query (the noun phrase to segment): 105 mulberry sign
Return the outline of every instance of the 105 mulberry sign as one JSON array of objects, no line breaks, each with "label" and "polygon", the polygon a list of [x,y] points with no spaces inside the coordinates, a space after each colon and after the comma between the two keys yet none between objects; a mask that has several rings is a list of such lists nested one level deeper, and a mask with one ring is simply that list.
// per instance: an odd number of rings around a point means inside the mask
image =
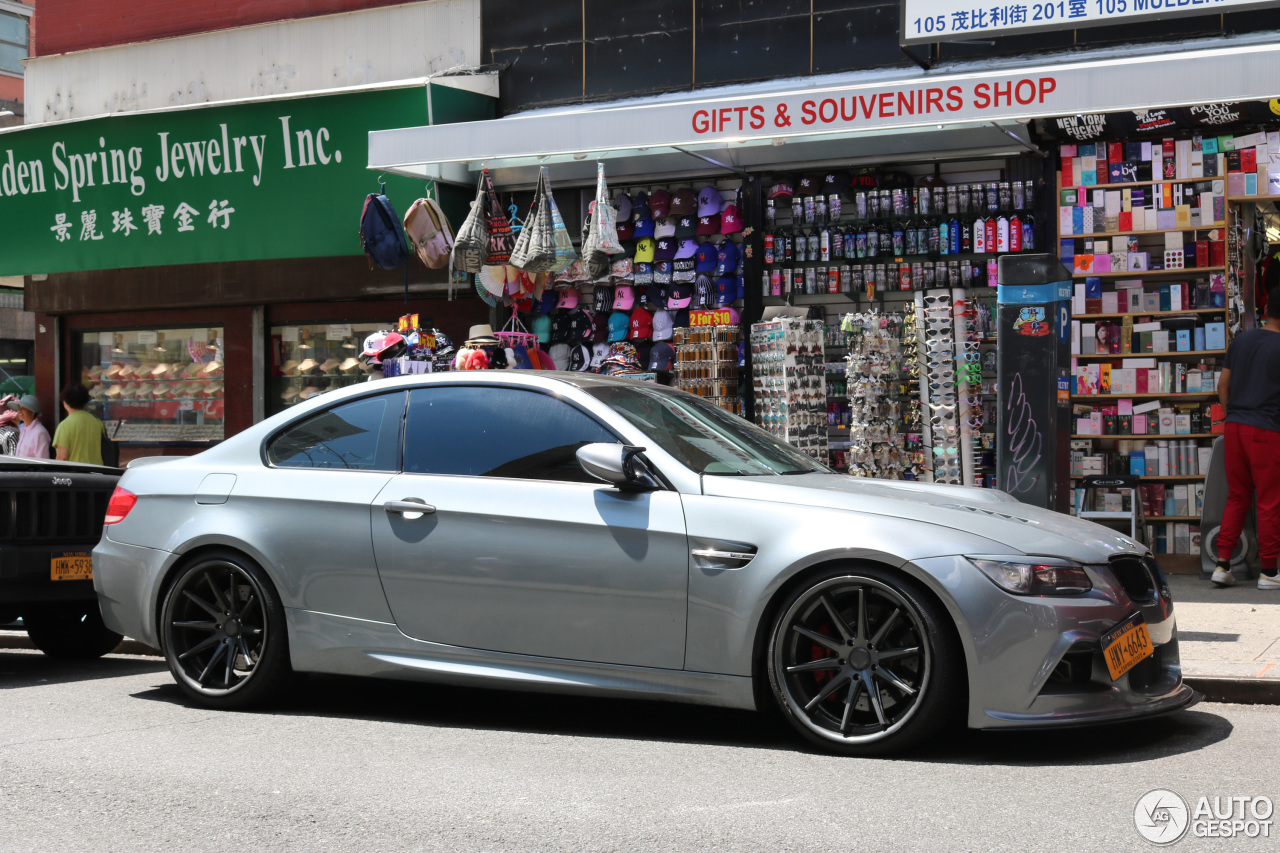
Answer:
[{"label": "105 mulberry sign", "polygon": [[901,0],[901,39],[902,44],[981,38],[1039,31],[1073,29],[1093,26],[1122,24],[1177,16],[1218,14],[1275,5],[1264,0],[1015,0]]},{"label": "105 mulberry sign", "polygon": [[[0,135],[0,222],[7,250],[0,254],[0,275],[15,275],[220,261],[360,254],[358,219],[364,195],[377,189],[376,176],[367,170],[367,131],[427,122],[426,101],[421,87],[121,116],[18,129]],[[422,184],[398,178],[402,207],[422,192]]]}]

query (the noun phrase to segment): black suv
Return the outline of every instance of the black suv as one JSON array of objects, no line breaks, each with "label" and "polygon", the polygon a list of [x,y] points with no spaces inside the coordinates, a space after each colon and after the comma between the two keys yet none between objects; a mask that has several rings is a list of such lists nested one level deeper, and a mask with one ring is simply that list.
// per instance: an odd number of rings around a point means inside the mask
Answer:
[{"label": "black suv", "polygon": [[92,551],[100,539],[109,498],[122,471],[114,468],[48,460],[0,456],[0,624],[7,624],[21,617],[31,641],[47,655],[68,658],[96,658],[113,650],[123,638],[103,625],[92,579]]}]

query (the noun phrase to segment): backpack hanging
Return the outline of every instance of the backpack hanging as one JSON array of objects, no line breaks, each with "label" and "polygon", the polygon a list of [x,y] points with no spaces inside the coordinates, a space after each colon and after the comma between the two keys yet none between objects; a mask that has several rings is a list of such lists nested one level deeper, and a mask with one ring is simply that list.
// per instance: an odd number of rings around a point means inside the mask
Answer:
[{"label": "backpack hanging", "polygon": [[454,235],[449,223],[438,203],[431,197],[417,199],[409,209],[404,218],[404,229],[415,252],[425,266],[430,269],[441,269],[448,265],[454,242]]},{"label": "backpack hanging", "polygon": [[477,177],[477,193],[466,218],[456,234],[452,253],[454,269],[473,274],[479,273],[485,264],[488,253],[489,239],[486,223],[484,175]]},{"label": "backpack hanging", "polygon": [[371,269],[375,266],[389,270],[398,268],[407,261],[408,253],[405,235],[400,219],[385,193],[385,183],[381,183],[379,193],[369,193],[365,200],[360,221],[360,236],[362,247],[370,262]]},{"label": "backpack hanging", "polygon": [[542,167],[530,214],[519,233],[511,257],[512,265],[526,272],[536,274],[555,270],[559,261],[554,222],[549,208],[546,170]]},{"label": "backpack hanging", "polygon": [[481,174],[481,184],[484,195],[484,209],[485,225],[488,236],[487,258],[484,262],[488,265],[503,265],[509,262],[515,239],[509,218],[498,197],[493,185],[492,178],[488,170],[484,169]]},{"label": "backpack hanging", "polygon": [[582,255],[586,262],[587,270],[593,279],[602,277],[608,274],[611,264],[609,256],[623,251],[617,235],[616,220],[617,211],[613,207],[608,194],[603,163],[597,162],[597,188],[596,197],[591,207],[587,233],[584,239]]}]

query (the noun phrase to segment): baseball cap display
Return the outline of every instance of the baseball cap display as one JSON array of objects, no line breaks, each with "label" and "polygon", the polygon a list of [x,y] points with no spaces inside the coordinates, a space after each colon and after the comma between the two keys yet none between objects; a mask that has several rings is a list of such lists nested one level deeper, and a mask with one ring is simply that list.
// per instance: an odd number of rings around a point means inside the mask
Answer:
[{"label": "baseball cap display", "polygon": [[687,238],[680,240],[674,256],[675,260],[693,258],[697,252],[698,244],[692,239]]},{"label": "baseball cap display", "polygon": [[554,364],[554,369],[563,371],[568,369],[571,350],[570,345],[563,343],[557,343],[550,346],[549,353]]},{"label": "baseball cap display", "polygon": [[563,309],[572,309],[577,307],[580,297],[580,293],[577,288],[570,287],[559,290],[559,295],[557,307]]},{"label": "baseball cap display", "polygon": [[768,199],[791,198],[794,194],[794,190],[790,179],[786,178],[777,178],[769,187],[765,195]]},{"label": "baseball cap display", "polygon": [[676,191],[672,197],[669,209],[670,214],[677,215],[686,215],[695,213],[697,205],[697,198],[690,189],[685,188]]},{"label": "baseball cap display", "polygon": [[674,237],[676,230],[676,222],[675,217],[668,216],[655,220],[655,230],[654,237],[658,239],[666,237]]},{"label": "baseball cap display", "polygon": [[624,192],[620,192],[613,198],[613,205],[617,210],[617,221],[619,226],[632,218],[632,201],[629,195]]},{"label": "baseball cap display", "polygon": [[608,341],[612,342],[623,341],[627,336],[630,324],[630,317],[625,313],[621,311],[614,311],[610,316],[608,322],[609,328]]},{"label": "baseball cap display", "polygon": [[638,307],[631,313],[628,339],[633,340],[650,338],[653,333],[653,317],[648,310],[642,307]]},{"label": "baseball cap display", "polygon": [[736,277],[730,276],[719,278],[717,285],[718,290],[717,299],[717,305],[722,307],[730,304],[738,299],[738,282]]},{"label": "baseball cap display", "polygon": [[654,219],[649,218],[644,219],[635,220],[633,237],[637,239],[654,237],[656,228]]},{"label": "baseball cap display", "polygon": [[712,307],[715,301],[716,286],[712,279],[706,275],[699,275],[696,280],[695,285],[695,295],[690,307],[695,307],[703,309]]},{"label": "baseball cap display", "polygon": [[633,264],[632,259],[626,257],[622,257],[612,263],[610,271],[610,277],[617,282],[630,281],[633,277]]},{"label": "baseball cap display", "polygon": [[545,314],[539,314],[532,318],[530,329],[532,334],[536,336],[538,341],[542,343],[549,343],[551,334],[551,319],[549,315]]},{"label": "baseball cap display", "polygon": [[723,205],[723,200],[718,190],[713,186],[708,185],[701,190],[698,196],[698,206],[697,211],[699,216],[707,216],[719,213]]},{"label": "baseball cap display", "polygon": [[624,242],[628,242],[634,239],[635,224],[630,220],[620,220],[616,223],[616,231],[618,236],[618,240]]},{"label": "baseball cap display", "polygon": [[676,359],[675,349],[669,343],[655,343],[650,352],[647,364],[648,370],[656,372],[669,372],[673,370]]},{"label": "baseball cap display", "polygon": [[716,235],[721,233],[721,214],[714,214],[701,216],[698,220],[696,231],[696,236],[709,236]]},{"label": "baseball cap display", "polygon": [[720,275],[732,275],[736,274],[740,261],[740,252],[737,244],[730,240],[726,240],[720,245],[719,260],[715,271]]},{"label": "baseball cap display", "polygon": [[572,336],[572,331],[570,323],[570,317],[568,313],[556,315],[552,320],[551,329],[551,342],[566,342],[570,340]]},{"label": "baseball cap display", "polygon": [[600,313],[596,313],[593,318],[593,329],[592,340],[599,341],[606,341],[610,332],[610,328],[609,324],[610,314],[606,312]]},{"label": "baseball cap display", "polygon": [[596,312],[606,312],[612,310],[613,300],[614,299],[613,288],[606,285],[599,285],[594,288],[593,297],[593,307]]},{"label": "baseball cap display", "polygon": [[697,217],[690,215],[676,217],[676,224],[674,236],[678,239],[690,238],[696,236],[698,228],[698,222]]},{"label": "baseball cap display", "polygon": [[637,263],[652,263],[655,258],[655,240],[647,238],[636,241],[634,261]]},{"label": "baseball cap display", "polygon": [[666,309],[661,309],[653,313],[652,325],[653,331],[652,337],[654,341],[663,341],[672,339],[674,332],[673,317]]},{"label": "baseball cap display", "polygon": [[668,288],[668,293],[667,308],[671,310],[675,310],[688,308],[692,299],[693,289],[692,285],[684,283],[677,283]]},{"label": "baseball cap display", "polygon": [[557,291],[553,289],[546,289],[541,298],[535,306],[535,310],[539,313],[547,314],[556,309],[559,297]]},{"label": "baseball cap display", "polygon": [[654,278],[653,267],[652,263],[645,263],[637,262],[634,266],[633,280],[638,285],[652,283]]},{"label": "baseball cap display", "polygon": [[609,343],[599,342],[593,345],[592,350],[592,354],[589,366],[592,371],[598,371],[607,355],[608,356],[610,349]]},{"label": "baseball cap display", "polygon": [[674,237],[662,237],[657,239],[654,257],[655,261],[669,261],[674,259],[676,255],[677,242]]},{"label": "baseball cap display", "polygon": [[569,364],[569,369],[573,371],[584,372],[589,369],[591,360],[591,349],[583,343],[573,347],[570,353]]},{"label": "baseball cap display", "polygon": [[634,288],[629,285],[620,285],[615,288],[613,305],[612,308],[616,311],[628,311],[632,309],[635,304],[635,295]]},{"label": "baseball cap display", "polygon": [[649,197],[649,206],[651,213],[654,218],[658,218],[667,217],[670,212],[670,207],[672,199],[670,193],[663,189],[658,189],[651,193]]},{"label": "baseball cap display", "polygon": [[691,283],[695,280],[696,274],[696,262],[693,257],[673,261],[673,275],[672,277],[674,282],[687,282]]},{"label": "baseball cap display", "polygon": [[718,262],[718,250],[715,244],[709,242],[705,242],[698,245],[695,256],[696,258],[696,271],[700,273],[709,272],[713,271],[716,267]]},{"label": "baseball cap display", "polygon": [[660,285],[669,285],[673,279],[673,264],[669,261],[663,261],[654,264],[654,283]]},{"label": "baseball cap display", "polygon": [[721,233],[726,235],[742,232],[743,228],[742,220],[737,207],[735,204],[729,204],[724,209],[721,215]]},{"label": "baseball cap display", "polygon": [[652,214],[649,207],[649,195],[643,191],[639,191],[636,195],[632,203],[632,218],[638,223],[644,221],[652,220]]},{"label": "baseball cap display", "polygon": [[822,191],[822,177],[811,174],[806,174],[801,178],[795,192],[800,195],[815,195]]}]

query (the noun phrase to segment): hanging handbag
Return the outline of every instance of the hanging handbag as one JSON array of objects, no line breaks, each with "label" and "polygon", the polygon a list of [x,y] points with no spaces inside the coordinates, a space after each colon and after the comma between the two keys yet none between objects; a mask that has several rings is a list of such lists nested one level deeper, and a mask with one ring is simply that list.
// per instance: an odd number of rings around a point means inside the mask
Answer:
[{"label": "hanging handbag", "polygon": [[511,264],[521,270],[534,274],[553,271],[558,261],[554,226],[548,204],[548,191],[546,185],[546,171],[544,167],[540,171],[538,185],[529,215],[517,239],[511,254]]},{"label": "hanging handbag", "polygon": [[[571,235],[564,223],[562,216],[552,194],[548,178],[546,184],[547,203],[552,218],[556,259],[556,264],[549,272],[559,272],[568,268],[577,260],[578,255],[574,248]],[[546,169],[542,167],[544,174]]]},{"label": "hanging handbag", "polygon": [[489,242],[485,213],[485,190],[482,176],[478,176],[476,199],[472,202],[470,211],[455,236],[452,254],[454,269],[473,274],[479,273],[486,262]]},{"label": "hanging handbag", "polygon": [[597,188],[596,197],[591,208],[587,235],[584,240],[583,253],[589,273],[593,279],[602,277],[608,274],[611,264],[609,256],[623,251],[618,238],[616,224],[616,212],[608,195],[603,163],[597,162]]},{"label": "hanging handbag", "polygon": [[515,242],[515,236],[505,209],[501,204],[494,187],[491,175],[485,168],[480,175],[484,194],[485,227],[488,235],[488,253],[485,263],[489,265],[504,265],[509,263],[512,249]]}]

